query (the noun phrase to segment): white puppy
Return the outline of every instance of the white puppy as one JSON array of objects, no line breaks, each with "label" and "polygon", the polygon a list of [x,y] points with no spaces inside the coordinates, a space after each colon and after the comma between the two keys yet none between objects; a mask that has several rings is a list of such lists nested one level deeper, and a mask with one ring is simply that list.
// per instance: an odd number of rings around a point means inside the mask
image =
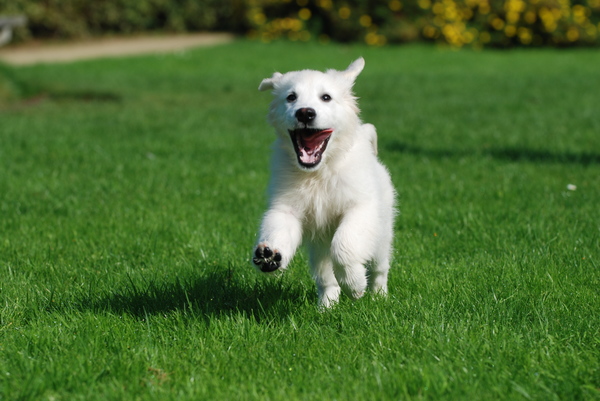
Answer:
[{"label": "white puppy", "polygon": [[338,301],[341,290],[353,299],[361,298],[368,285],[374,292],[386,294],[393,235],[395,193],[388,171],[377,159],[376,129],[370,124],[362,124],[352,87],[356,78],[364,67],[364,59],[359,58],[344,71],[329,70],[325,73],[309,70],[278,73],[260,83],[259,91],[272,90],[274,96],[268,117],[277,134],[272,162],[269,209],[264,215],[253,257],[254,264],[264,273],[286,268],[301,242],[305,242],[309,249],[311,270],[317,285],[319,305],[327,307]]}]

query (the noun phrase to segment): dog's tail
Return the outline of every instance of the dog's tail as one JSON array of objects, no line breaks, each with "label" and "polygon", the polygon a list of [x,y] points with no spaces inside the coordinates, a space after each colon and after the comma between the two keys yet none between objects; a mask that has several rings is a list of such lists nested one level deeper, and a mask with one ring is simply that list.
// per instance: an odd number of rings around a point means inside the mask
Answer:
[{"label": "dog's tail", "polygon": [[374,155],[377,156],[378,152],[377,137],[376,129],[375,128],[372,124],[367,123],[362,125],[362,128],[364,133],[371,144]]}]

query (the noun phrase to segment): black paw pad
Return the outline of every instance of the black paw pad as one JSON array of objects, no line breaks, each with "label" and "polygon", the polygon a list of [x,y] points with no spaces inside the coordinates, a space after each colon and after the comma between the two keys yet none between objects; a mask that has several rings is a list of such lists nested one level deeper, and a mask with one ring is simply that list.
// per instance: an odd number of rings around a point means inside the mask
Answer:
[{"label": "black paw pad", "polygon": [[254,254],[253,263],[258,266],[262,272],[272,272],[280,268],[281,266],[282,255],[276,250],[272,250],[268,247],[258,246]]}]

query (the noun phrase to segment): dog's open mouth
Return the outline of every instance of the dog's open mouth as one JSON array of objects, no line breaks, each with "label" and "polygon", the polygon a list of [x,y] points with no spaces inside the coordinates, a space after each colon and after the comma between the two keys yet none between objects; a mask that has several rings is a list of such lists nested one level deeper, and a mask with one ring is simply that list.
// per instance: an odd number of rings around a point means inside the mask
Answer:
[{"label": "dog's open mouth", "polygon": [[323,129],[301,128],[299,129],[289,130],[290,136],[294,146],[295,151],[298,157],[298,161],[303,167],[310,168],[314,167],[319,164],[326,149],[329,140],[334,129]]}]

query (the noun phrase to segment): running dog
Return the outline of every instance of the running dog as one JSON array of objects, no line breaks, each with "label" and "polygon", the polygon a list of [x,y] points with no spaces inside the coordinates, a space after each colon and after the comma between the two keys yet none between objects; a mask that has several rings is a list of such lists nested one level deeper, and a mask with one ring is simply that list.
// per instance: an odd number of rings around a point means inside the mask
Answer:
[{"label": "running dog", "polygon": [[341,291],[354,299],[362,298],[368,286],[374,293],[387,294],[387,282],[392,248],[395,211],[395,191],[388,171],[377,158],[377,134],[373,125],[362,123],[358,115],[359,111],[352,89],[355,80],[364,67],[364,59],[358,58],[345,71],[329,70],[323,72],[311,70],[294,71],[283,74],[277,72],[260,83],[259,91],[272,91],[274,97],[267,116],[277,135],[272,158],[269,207],[263,218],[252,258],[254,264],[261,271],[267,273],[285,269],[302,242],[309,250],[311,271],[317,285],[319,305],[326,308],[338,302]]}]

